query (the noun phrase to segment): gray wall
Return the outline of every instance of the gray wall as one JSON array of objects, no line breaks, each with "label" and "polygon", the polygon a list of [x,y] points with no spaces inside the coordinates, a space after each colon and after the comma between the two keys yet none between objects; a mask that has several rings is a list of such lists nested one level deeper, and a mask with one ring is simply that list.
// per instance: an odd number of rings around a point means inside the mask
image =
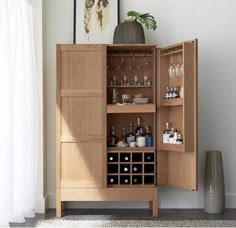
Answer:
[{"label": "gray wall", "polygon": [[[236,133],[236,129],[234,119],[236,115],[235,88],[236,81],[235,76],[236,68],[233,64],[236,58],[236,50],[235,46],[236,34],[235,26],[236,16],[235,12],[236,6],[236,0],[207,0],[203,1],[197,0],[151,0],[141,1],[129,0],[130,1],[121,0],[121,19],[125,19],[127,11],[132,10],[152,13],[156,18],[158,22],[158,29],[154,32],[146,32],[146,40],[150,43],[156,43],[160,47],[195,38],[199,39],[199,192],[192,192],[175,188],[161,187],[159,205],[163,208],[199,208],[203,207],[203,190],[204,162],[205,150],[223,150],[224,173],[225,175],[226,197],[226,207],[236,207],[236,154],[234,140]],[[47,143],[47,192],[50,207],[55,207],[55,101],[56,55],[55,43],[72,43],[72,34],[73,0],[44,0],[45,20],[46,21],[44,29],[45,35],[45,54],[46,58],[45,73],[46,81]],[[77,204],[75,203],[68,206],[75,207],[148,207],[147,203],[83,203]]]}]

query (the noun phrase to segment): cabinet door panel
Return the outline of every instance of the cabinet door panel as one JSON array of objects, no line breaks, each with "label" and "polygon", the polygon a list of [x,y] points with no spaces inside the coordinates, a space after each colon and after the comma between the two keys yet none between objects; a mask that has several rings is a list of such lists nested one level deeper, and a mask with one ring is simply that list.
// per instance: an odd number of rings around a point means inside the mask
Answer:
[{"label": "cabinet door panel", "polygon": [[[158,62],[159,68],[158,79],[159,97],[158,97],[160,109],[159,108],[158,123],[159,134],[158,143],[158,162],[157,166],[158,176],[157,183],[163,185],[169,185],[193,190],[197,190],[198,186],[197,165],[198,142],[197,137],[198,128],[197,117],[197,56],[197,40],[194,40],[181,43],[158,50]],[[183,136],[183,145],[163,144],[162,141],[162,134],[165,126],[165,122],[171,122],[173,128],[177,128]],[[184,90],[183,102],[179,103],[174,98],[171,103],[164,102],[165,86],[177,86],[179,85],[183,86]],[[184,73],[182,77],[169,78],[168,71],[169,67],[172,62],[178,59],[178,55],[183,57]]]},{"label": "cabinet door panel", "polygon": [[76,51],[63,51],[61,57],[62,64],[61,67],[62,76],[61,81],[61,89],[66,90],[70,89],[89,90],[93,90],[102,89],[103,86],[101,78],[104,77],[103,72],[103,57],[100,50],[95,50],[91,48],[89,49],[84,49]]},{"label": "cabinet door panel", "polygon": [[103,179],[102,181],[103,173],[103,158],[101,153],[102,149],[102,143],[62,143],[61,162],[61,188],[86,187],[93,187],[95,188],[102,187]]},{"label": "cabinet door panel", "polygon": [[57,45],[57,107],[56,111],[57,127],[57,188],[84,187],[105,187],[106,181],[105,176],[105,168],[106,152],[106,74],[106,45],[92,45]]},{"label": "cabinet door panel", "polygon": [[67,139],[78,138],[83,137],[100,136],[104,134],[103,129],[103,111],[102,102],[103,102],[101,97],[62,97],[62,114],[61,112],[62,119],[62,124],[61,133],[62,139]]}]

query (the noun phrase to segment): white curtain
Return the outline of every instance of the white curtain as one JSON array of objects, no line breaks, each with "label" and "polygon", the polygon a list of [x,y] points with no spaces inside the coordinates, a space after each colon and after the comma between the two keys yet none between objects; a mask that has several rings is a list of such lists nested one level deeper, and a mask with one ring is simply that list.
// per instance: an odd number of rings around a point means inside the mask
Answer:
[{"label": "white curtain", "polygon": [[39,108],[38,90],[36,80],[35,54],[33,30],[33,22],[32,1],[28,0],[0,0],[0,226],[8,226],[8,222],[24,222],[26,217],[33,217],[35,208],[36,164],[36,158],[38,151],[38,133],[40,121],[39,118]]}]

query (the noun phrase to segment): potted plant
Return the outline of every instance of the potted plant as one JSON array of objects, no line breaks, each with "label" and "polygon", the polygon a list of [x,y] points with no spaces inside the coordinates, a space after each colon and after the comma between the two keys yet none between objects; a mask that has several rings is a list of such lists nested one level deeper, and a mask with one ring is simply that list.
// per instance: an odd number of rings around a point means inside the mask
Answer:
[{"label": "potted plant", "polygon": [[156,21],[154,17],[148,13],[143,14],[139,12],[134,11],[130,11],[126,14],[132,18],[122,21],[122,23],[118,24],[114,32],[113,43],[118,44],[140,44],[145,43],[145,39],[143,27],[144,26],[148,29],[150,29],[154,31],[157,27],[157,25]]}]

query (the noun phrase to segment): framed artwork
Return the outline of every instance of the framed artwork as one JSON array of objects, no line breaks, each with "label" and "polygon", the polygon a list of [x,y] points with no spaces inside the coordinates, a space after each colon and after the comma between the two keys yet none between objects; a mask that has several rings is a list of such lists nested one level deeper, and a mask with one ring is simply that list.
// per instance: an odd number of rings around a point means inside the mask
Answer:
[{"label": "framed artwork", "polygon": [[116,26],[119,22],[119,0],[74,0],[74,19],[73,38],[73,42],[77,44],[100,43],[109,44],[113,43],[113,36],[114,30]]}]

